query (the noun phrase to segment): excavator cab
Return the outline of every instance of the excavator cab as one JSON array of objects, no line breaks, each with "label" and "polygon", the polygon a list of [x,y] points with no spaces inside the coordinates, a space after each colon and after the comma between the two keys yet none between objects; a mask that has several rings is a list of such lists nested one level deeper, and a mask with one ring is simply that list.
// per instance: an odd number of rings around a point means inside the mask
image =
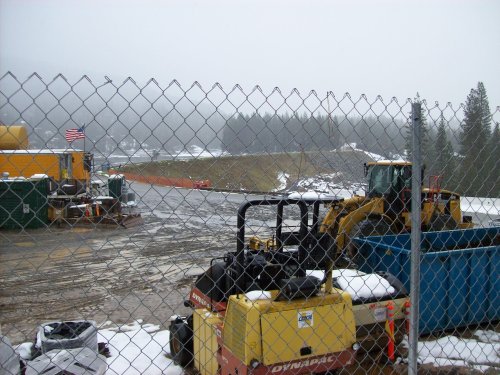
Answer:
[{"label": "excavator cab", "polygon": [[[381,201],[380,206],[384,208],[379,214],[385,215],[396,227],[409,229],[411,225],[411,219],[409,214],[411,210],[412,170],[412,163],[403,161],[380,161],[378,162],[370,162],[365,164],[365,173],[368,184],[367,198],[372,201]],[[431,231],[472,227],[472,217],[462,215],[460,208],[460,198],[459,194],[441,188],[441,176],[430,176],[429,187],[422,187],[421,195],[422,229]],[[421,171],[422,182],[424,180],[424,167]]]},{"label": "excavator cab", "polygon": [[384,210],[389,216],[398,217],[403,212],[410,211],[411,206],[410,202],[411,196],[411,191],[412,169],[411,163],[407,162],[378,162],[365,164],[365,174],[368,178],[368,188],[367,197],[371,199],[376,198],[384,198]]},{"label": "excavator cab", "polygon": [[389,198],[395,195],[401,195],[402,192],[406,191],[411,192],[411,187],[412,167],[410,163],[404,162],[398,163],[386,162],[388,163],[379,162],[365,164],[365,174],[368,178],[368,197],[371,198],[380,197]]}]

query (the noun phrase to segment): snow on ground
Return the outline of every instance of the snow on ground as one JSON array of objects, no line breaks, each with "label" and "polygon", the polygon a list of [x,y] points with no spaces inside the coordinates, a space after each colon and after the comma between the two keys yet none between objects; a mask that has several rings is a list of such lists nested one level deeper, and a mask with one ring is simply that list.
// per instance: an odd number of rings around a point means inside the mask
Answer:
[{"label": "snow on ground", "polygon": [[[473,334],[478,339],[472,339],[460,338],[453,336],[447,336],[431,341],[418,341],[418,359],[419,363],[428,363],[437,366],[461,366],[470,368],[484,372],[492,367],[498,369],[500,366],[500,334],[493,331],[488,331],[478,330]],[[408,342],[406,337],[403,345],[408,346]]]},{"label": "snow on ground", "polygon": [[375,161],[382,161],[388,159],[386,158],[385,158],[380,155],[373,153],[368,152],[363,150],[357,149],[354,150],[357,151],[364,152],[364,153]]},{"label": "snow on ground", "polygon": [[123,325],[98,330],[98,342],[103,342],[108,343],[111,357],[107,358],[108,369],[106,374],[121,375],[136,375],[145,374],[154,375],[158,374],[177,375],[183,374],[183,369],[173,363],[173,361],[166,356],[169,352],[168,344],[169,342],[169,330],[160,330],[160,326],[149,324],[144,324],[139,320],[127,325]]},{"label": "snow on ground", "polygon": [[346,181],[341,184],[332,182],[342,177],[340,173],[334,173],[332,174],[324,174],[301,179],[293,185],[298,189],[288,191],[289,197],[293,199],[308,199],[319,198],[324,199],[336,197],[339,198],[349,198],[355,194],[364,194],[365,184],[356,183],[350,181]]},{"label": "snow on ground", "polygon": [[281,191],[285,189],[286,189],[289,177],[290,177],[290,175],[286,173],[282,172],[280,173],[278,173],[278,180],[280,183],[279,187],[274,190],[277,191]]},{"label": "snow on ground", "polygon": [[[381,155],[369,152],[362,149],[358,149],[357,147],[357,143],[346,143],[337,150],[344,151],[353,151],[365,153],[368,156],[374,161],[381,161],[389,159],[386,157],[381,156]],[[390,160],[395,161],[395,160],[399,161],[403,161],[402,157],[400,155],[396,155],[396,156],[391,158]]]},{"label": "snow on ground", "polygon": [[494,216],[500,216],[500,199],[496,198],[490,198],[468,197],[461,197],[461,206],[463,211],[468,212],[476,212]]},{"label": "snow on ground", "polygon": [[[107,343],[110,353],[110,357],[106,359],[108,367],[106,374],[119,375],[138,375],[142,374],[155,375],[180,375],[184,373],[182,368],[174,364],[172,360],[168,358],[169,352],[168,344],[169,340],[169,331],[160,329],[159,325],[145,324],[140,319],[130,324],[122,325],[115,325],[110,322],[106,322],[98,332],[98,342]],[[461,366],[485,372],[491,367],[500,368],[500,333],[489,330],[476,330],[473,338],[460,338],[453,336],[446,336],[433,341],[418,341],[418,363],[429,363],[435,366]],[[32,343],[24,343],[15,348],[22,358],[26,358],[31,349]],[[337,270],[334,277],[352,277],[357,275],[357,271],[349,270]],[[252,300],[264,298],[269,298],[268,294],[259,291],[250,296]],[[408,347],[408,342],[406,337],[403,342],[404,346]],[[322,277],[322,274],[313,274],[318,277]]]},{"label": "snow on ground", "polygon": [[[146,373],[152,375],[158,374],[177,375],[183,374],[182,368],[176,365],[166,355],[170,354],[168,349],[169,335],[169,330],[160,330],[159,326],[150,324],[143,324],[140,320],[128,325],[124,325],[117,327],[98,330],[98,342],[107,342],[110,350],[111,357],[107,358],[108,368],[106,374],[114,374],[135,375]],[[478,330],[474,333],[475,339],[466,339],[448,336],[432,341],[418,341],[418,359],[420,363],[431,363],[437,366],[447,366],[452,365],[470,367],[483,372],[492,366],[500,367],[500,334],[493,331]],[[337,277],[343,274],[348,277],[352,275],[346,270],[338,273]],[[268,295],[253,295],[253,299],[268,298]],[[403,343],[408,347],[407,340]]]},{"label": "snow on ground", "polygon": [[180,150],[172,154],[166,154],[172,156],[176,159],[184,159],[199,158],[203,158],[218,157],[222,155],[227,155],[227,152],[223,151],[219,149],[211,149],[211,150],[194,145],[192,145],[183,150]]}]

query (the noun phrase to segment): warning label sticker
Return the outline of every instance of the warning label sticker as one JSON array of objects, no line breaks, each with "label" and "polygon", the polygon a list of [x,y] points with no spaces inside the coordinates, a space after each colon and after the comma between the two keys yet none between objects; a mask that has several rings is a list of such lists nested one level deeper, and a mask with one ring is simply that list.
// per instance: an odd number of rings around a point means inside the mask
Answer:
[{"label": "warning label sticker", "polygon": [[298,314],[298,328],[304,328],[313,327],[314,322],[314,318],[313,311],[299,311]]}]

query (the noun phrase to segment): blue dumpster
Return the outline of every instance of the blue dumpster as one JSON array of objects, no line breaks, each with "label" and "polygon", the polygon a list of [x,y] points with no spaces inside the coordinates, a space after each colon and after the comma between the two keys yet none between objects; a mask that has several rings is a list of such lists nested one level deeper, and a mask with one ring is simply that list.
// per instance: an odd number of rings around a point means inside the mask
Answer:
[{"label": "blue dumpster", "polygon": [[[420,276],[420,298],[419,331],[424,334],[500,319],[500,227],[422,233]],[[411,243],[410,234],[401,234],[397,235],[376,236],[354,239],[361,254],[366,260],[360,269],[365,272],[387,271],[395,275],[410,291],[410,273]]]}]

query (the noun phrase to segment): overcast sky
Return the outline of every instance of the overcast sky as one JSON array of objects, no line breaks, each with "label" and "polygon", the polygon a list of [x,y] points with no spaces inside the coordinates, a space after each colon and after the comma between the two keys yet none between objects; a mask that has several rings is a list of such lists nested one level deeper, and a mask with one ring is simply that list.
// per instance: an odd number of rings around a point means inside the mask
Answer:
[{"label": "overcast sky", "polygon": [[313,89],[322,94],[328,90],[339,96],[348,91],[354,97],[364,93],[373,99],[380,94],[386,101],[394,96],[401,100],[415,96],[416,92],[429,101],[451,102],[455,105],[465,101],[468,93],[480,81],[484,82],[493,112],[500,103],[500,0],[445,0],[441,1],[393,0],[378,1],[366,0],[333,1],[261,0],[248,1],[228,0],[137,1],[53,0],[0,0],[0,73],[11,71],[21,79],[36,71],[48,80],[59,72],[71,78],[87,74],[99,81],[105,75],[115,79],[131,76],[141,83],[154,76],[164,86],[174,78],[187,88],[196,80],[208,89],[214,82],[219,82],[228,90],[237,83],[248,89],[258,84],[268,91],[276,86],[286,91],[297,88],[303,93]]}]

